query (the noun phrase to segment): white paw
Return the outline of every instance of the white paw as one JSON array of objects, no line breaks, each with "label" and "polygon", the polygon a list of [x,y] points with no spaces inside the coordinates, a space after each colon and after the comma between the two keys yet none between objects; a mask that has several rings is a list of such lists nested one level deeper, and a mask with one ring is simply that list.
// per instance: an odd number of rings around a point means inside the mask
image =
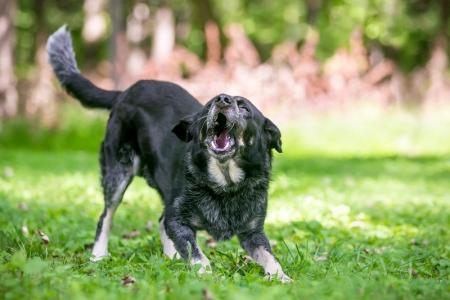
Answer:
[{"label": "white paw", "polygon": [[95,255],[91,256],[90,259],[91,262],[97,262],[103,260],[104,258],[108,257],[108,254],[104,254],[106,255],[97,255],[99,256]]},{"label": "white paw", "polygon": [[282,271],[275,274],[268,274],[266,277],[269,281],[274,280],[272,279],[276,278],[282,283],[292,283],[293,281],[292,279],[283,272]]},{"label": "white paw", "polygon": [[291,283],[294,281],[291,278],[284,273],[280,274],[282,275],[278,275],[278,279],[283,283]]},{"label": "white paw", "polygon": [[191,265],[195,265],[199,264],[200,265],[200,269],[198,271],[199,274],[208,274],[212,273],[212,271],[209,260],[205,257],[203,257],[199,259],[191,259]]}]

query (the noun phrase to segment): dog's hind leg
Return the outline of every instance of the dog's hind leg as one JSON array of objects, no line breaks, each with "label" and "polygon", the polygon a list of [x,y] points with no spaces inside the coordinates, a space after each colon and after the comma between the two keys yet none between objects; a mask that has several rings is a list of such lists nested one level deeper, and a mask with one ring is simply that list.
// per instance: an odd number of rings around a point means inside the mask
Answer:
[{"label": "dog's hind leg", "polygon": [[177,251],[173,242],[168,236],[165,228],[164,221],[164,217],[162,217],[160,221],[159,227],[160,233],[160,238],[163,249],[163,253],[171,259],[180,257]]},{"label": "dog's hind leg", "polygon": [[102,147],[101,157],[102,175],[102,185],[104,194],[105,206],[98,222],[93,250],[92,251],[92,260],[96,261],[108,255],[108,241],[114,213],[121,202],[124,193],[131,181],[133,177],[139,168],[139,158],[130,145],[120,141],[120,131],[114,130],[112,135],[109,129]]}]

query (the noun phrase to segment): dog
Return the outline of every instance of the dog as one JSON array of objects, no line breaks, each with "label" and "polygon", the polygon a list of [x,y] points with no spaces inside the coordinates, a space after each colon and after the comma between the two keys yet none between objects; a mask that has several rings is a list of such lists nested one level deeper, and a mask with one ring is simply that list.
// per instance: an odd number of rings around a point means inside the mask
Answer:
[{"label": "dog", "polygon": [[218,241],[226,240],[237,234],[241,245],[249,254],[255,262],[262,266],[268,278],[277,278],[283,282],[291,281],[273,255],[269,241],[264,232],[272,158],[272,151],[282,152],[281,133],[275,124],[267,118],[246,98],[221,94],[213,98],[204,106],[179,85],[169,82],[150,80],[140,80],[124,91],[107,91],[96,86],[82,75],[77,67],[70,32],[63,26],[49,37],[47,47],[49,61],[57,78],[65,90],[87,108],[102,108],[111,110],[100,154],[101,176],[105,205],[98,222],[91,258],[96,261],[108,255],[108,239],[114,214],[134,176],[142,176],[151,187],[155,188],[164,202],[164,210],[160,219],[160,236],[164,254],[171,258],[179,257],[193,264],[200,264],[199,272],[211,272],[209,261],[196,242],[196,231],[205,230]]}]

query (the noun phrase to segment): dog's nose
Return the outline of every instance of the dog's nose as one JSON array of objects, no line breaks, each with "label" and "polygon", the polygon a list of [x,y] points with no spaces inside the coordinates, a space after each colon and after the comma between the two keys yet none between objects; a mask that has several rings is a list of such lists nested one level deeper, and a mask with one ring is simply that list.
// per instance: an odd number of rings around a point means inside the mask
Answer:
[{"label": "dog's nose", "polygon": [[218,106],[224,107],[230,105],[232,101],[232,97],[228,95],[224,94],[219,94],[221,95],[218,95],[215,101]]}]

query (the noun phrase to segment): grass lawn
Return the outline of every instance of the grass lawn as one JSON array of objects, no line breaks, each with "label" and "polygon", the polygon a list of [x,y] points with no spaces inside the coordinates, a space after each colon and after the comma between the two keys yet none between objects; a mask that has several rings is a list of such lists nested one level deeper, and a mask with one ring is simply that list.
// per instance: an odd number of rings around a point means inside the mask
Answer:
[{"label": "grass lawn", "polygon": [[[284,154],[276,155],[265,231],[274,243],[274,252],[288,275],[295,280],[291,285],[265,281],[261,268],[246,259],[235,238],[212,247],[207,245],[207,234],[199,234],[200,244],[212,263],[213,274],[202,276],[184,262],[167,260],[162,253],[157,224],[162,208],[158,195],[146,186],[142,179],[135,179],[116,215],[110,243],[110,258],[97,263],[90,263],[89,247],[93,240],[97,220],[103,205],[99,183],[97,148],[103,132],[104,115],[76,112],[58,130],[30,130],[19,123],[0,127],[0,299],[88,298],[93,299],[376,299],[450,299],[450,117],[444,113],[374,112],[367,110],[353,114],[314,117],[305,115],[299,121],[283,126]],[[132,276],[136,282],[127,286],[122,285],[122,278]],[[133,237],[128,236],[134,229],[140,232]],[[145,228],[149,220],[154,226]]]}]

